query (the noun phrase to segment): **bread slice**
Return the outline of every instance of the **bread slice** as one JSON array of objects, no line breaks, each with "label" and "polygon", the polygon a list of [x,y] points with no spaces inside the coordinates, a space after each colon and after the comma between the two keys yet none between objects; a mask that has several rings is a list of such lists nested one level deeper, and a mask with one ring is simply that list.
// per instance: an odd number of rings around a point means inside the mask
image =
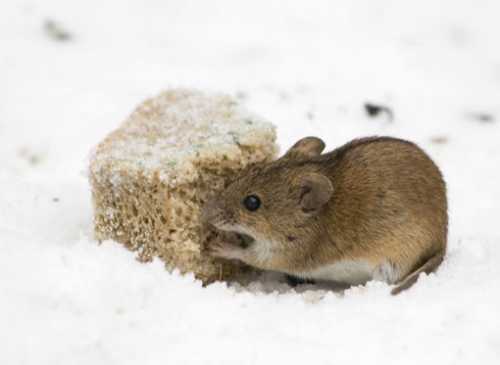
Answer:
[{"label": "bread slice", "polygon": [[164,260],[169,270],[176,268],[183,273],[192,272],[205,283],[220,279],[229,280],[243,270],[241,265],[215,260],[207,256],[205,250],[212,240],[221,239],[210,228],[201,226],[199,216],[201,206],[213,192],[224,187],[235,173],[249,165],[274,159],[278,151],[274,126],[260,117],[247,111],[232,98],[224,95],[209,95],[195,90],[183,89],[172,89],[142,103],[117,130],[111,133],[96,147],[91,156],[89,175],[93,198],[95,234],[98,240],[115,240],[138,252],[138,257],[146,262],[156,256]]}]

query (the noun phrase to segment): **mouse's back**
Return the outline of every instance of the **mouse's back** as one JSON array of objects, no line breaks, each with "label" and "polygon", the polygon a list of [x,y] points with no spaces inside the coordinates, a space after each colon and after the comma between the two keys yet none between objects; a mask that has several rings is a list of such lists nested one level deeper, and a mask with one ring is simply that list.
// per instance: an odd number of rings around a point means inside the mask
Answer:
[{"label": "mouse's back", "polygon": [[433,161],[417,146],[410,142],[388,137],[372,137],[353,141],[319,158],[324,159],[325,173],[332,178],[334,193],[325,212],[324,220],[329,230],[329,235],[335,239],[335,244],[348,255],[355,256],[369,254],[371,260],[378,262],[386,261],[400,272],[400,276],[404,276],[416,269],[427,259],[437,252],[443,253],[446,249],[448,220],[447,215],[446,187],[440,171]]}]

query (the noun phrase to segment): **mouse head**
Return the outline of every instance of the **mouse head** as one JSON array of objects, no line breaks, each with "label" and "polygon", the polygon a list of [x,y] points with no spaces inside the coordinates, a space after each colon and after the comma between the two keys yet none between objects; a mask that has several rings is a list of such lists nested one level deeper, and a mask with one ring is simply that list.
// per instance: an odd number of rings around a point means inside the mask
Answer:
[{"label": "mouse head", "polygon": [[229,186],[215,197],[205,204],[202,210],[202,220],[221,230],[238,233],[245,242],[262,241],[282,242],[295,240],[300,227],[304,227],[322,210],[333,194],[333,187],[331,181],[319,171],[318,165],[312,162],[313,158],[320,155],[325,146],[324,142],[318,138],[308,137],[299,141],[287,151],[285,155],[276,161],[261,165],[253,166],[241,172]]}]

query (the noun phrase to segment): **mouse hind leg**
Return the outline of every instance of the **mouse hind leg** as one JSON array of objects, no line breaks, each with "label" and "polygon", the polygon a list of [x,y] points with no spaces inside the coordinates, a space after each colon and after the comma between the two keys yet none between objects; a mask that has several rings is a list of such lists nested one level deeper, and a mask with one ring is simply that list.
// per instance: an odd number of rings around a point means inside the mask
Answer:
[{"label": "mouse hind leg", "polygon": [[445,251],[443,250],[436,253],[425,261],[422,265],[402,279],[398,282],[396,287],[392,289],[391,294],[396,295],[405,290],[409,288],[417,281],[420,274],[423,273],[429,274],[435,271],[442,262],[444,258]]}]

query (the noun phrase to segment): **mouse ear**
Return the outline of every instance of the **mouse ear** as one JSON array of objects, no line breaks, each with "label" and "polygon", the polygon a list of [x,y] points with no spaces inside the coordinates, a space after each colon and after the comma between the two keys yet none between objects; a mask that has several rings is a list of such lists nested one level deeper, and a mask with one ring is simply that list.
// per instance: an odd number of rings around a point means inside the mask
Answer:
[{"label": "mouse ear", "polygon": [[285,154],[282,158],[309,158],[319,156],[324,149],[325,148],[325,144],[319,137],[306,137],[300,140],[293,145]]},{"label": "mouse ear", "polygon": [[324,175],[317,173],[309,173],[302,176],[298,179],[298,188],[300,189],[299,202],[304,213],[314,213],[320,210],[330,199],[334,190],[331,181]]}]

